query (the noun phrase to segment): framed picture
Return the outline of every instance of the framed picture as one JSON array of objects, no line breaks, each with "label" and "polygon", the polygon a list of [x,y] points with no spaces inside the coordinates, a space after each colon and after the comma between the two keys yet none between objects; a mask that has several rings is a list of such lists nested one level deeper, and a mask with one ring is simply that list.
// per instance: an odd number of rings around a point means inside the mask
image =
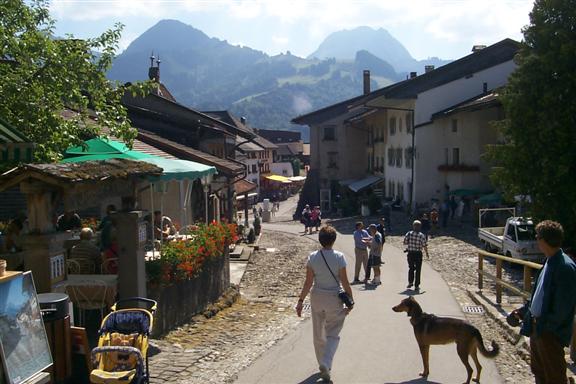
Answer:
[{"label": "framed picture", "polygon": [[85,328],[72,326],[71,329],[72,353],[86,356],[85,357],[87,371],[90,372],[91,370],[91,351],[88,340],[86,330]]},{"label": "framed picture", "polygon": [[0,281],[0,357],[2,362],[6,384],[21,384],[53,364],[50,350],[31,272],[27,272],[7,281]]}]

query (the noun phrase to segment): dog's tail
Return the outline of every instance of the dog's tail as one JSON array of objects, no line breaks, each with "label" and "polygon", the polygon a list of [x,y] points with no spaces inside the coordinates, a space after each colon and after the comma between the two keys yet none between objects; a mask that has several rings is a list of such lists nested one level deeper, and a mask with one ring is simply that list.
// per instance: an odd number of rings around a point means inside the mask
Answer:
[{"label": "dog's tail", "polygon": [[488,358],[492,358],[496,357],[499,353],[500,348],[499,347],[497,343],[493,340],[491,344],[491,349],[490,351],[485,348],[484,344],[483,339],[479,330],[475,328],[474,329],[474,336],[477,341],[478,347],[478,348],[483,356]]}]

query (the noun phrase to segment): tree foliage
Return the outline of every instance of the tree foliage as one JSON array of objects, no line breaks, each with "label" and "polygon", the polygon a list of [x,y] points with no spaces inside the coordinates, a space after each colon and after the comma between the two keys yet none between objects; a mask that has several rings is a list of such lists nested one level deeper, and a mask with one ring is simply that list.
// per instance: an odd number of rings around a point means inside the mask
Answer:
[{"label": "tree foliage", "polygon": [[35,155],[38,161],[55,161],[68,146],[80,144],[83,137],[99,133],[100,127],[108,127],[111,134],[130,143],[136,133],[130,124],[125,110],[119,100],[127,90],[134,92],[144,91],[144,86],[134,85],[126,88],[111,84],[104,75],[111,65],[123,25],[118,24],[98,37],[85,40],[76,39],[70,34],[61,39],[53,37],[54,23],[49,14],[47,0],[35,0],[31,2],[20,0],[5,0],[0,3],[0,81],[0,115],[37,144]]},{"label": "tree foliage", "polygon": [[493,180],[510,197],[517,195],[529,195],[532,201],[531,212],[537,219],[553,219],[561,222],[569,236],[568,242],[573,243],[576,229],[576,154],[576,4],[573,0],[536,0],[530,16],[530,23],[523,31],[525,40],[517,57],[518,67],[501,97],[507,118],[499,124],[506,144],[492,148],[489,154],[496,166],[493,173]]}]

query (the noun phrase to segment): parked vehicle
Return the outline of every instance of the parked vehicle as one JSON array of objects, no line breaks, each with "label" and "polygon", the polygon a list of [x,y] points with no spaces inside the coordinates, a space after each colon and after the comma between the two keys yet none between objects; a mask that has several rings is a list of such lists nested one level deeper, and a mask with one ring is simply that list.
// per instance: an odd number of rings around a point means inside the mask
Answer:
[{"label": "parked vehicle", "polygon": [[[479,209],[479,221],[478,234],[479,238],[484,245],[485,250],[502,254],[511,257],[529,261],[542,261],[544,257],[543,253],[539,250],[535,236],[535,225],[531,218],[517,217],[515,214],[515,208],[489,208],[489,209]],[[505,226],[498,226],[498,216],[502,217],[502,215],[509,216],[505,220]]]}]

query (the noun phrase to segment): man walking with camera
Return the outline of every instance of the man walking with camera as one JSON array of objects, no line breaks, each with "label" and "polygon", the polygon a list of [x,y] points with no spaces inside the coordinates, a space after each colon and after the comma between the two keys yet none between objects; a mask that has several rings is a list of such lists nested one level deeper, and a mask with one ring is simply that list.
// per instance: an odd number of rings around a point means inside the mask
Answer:
[{"label": "man walking with camera", "polygon": [[[535,229],[539,248],[545,255],[546,261],[535,283],[530,300],[522,308],[515,310],[508,315],[507,320],[510,325],[515,326],[522,320],[521,334],[530,338],[531,369],[537,384],[568,384],[566,372],[567,365],[563,348],[569,346],[572,336],[573,322],[576,306],[576,264],[563,251],[561,247],[564,236],[564,230],[560,223],[548,220],[539,223]],[[574,382],[571,377],[570,383]]]},{"label": "man walking with camera", "polygon": [[423,256],[422,249],[425,250],[427,258],[429,258],[427,246],[427,241],[425,236],[421,231],[422,223],[418,220],[413,221],[413,230],[406,233],[403,243],[407,248],[407,259],[409,268],[408,275],[408,283],[407,288],[412,288],[413,286],[416,291],[420,291],[420,285],[422,261]]}]

